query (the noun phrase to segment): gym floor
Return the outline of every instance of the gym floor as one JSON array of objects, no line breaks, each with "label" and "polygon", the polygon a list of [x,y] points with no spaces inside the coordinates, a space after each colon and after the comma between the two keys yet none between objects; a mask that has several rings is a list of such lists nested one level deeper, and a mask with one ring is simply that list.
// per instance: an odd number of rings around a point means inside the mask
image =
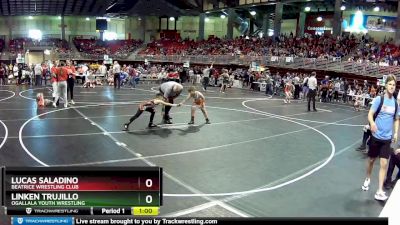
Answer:
[{"label": "gym floor", "polygon": [[[375,164],[370,190],[365,192],[360,189],[365,177],[366,155],[354,149],[360,145],[363,126],[366,122],[367,111],[355,112],[351,106],[341,104],[317,103],[318,112],[306,112],[306,102],[293,100],[291,104],[284,104],[282,98],[270,98],[262,93],[241,89],[228,89],[225,94],[212,87],[205,93],[206,105],[211,123],[207,126],[200,110],[196,112],[195,125],[187,125],[190,119],[190,102],[171,110],[173,125],[161,125],[157,128],[147,129],[149,114],[145,111],[141,117],[132,123],[129,132],[122,131],[122,125],[136,112],[138,102],[153,98],[158,85],[140,85],[136,89],[104,87],[87,88],[75,87],[75,107],[37,109],[35,98],[37,93],[42,92],[46,98],[51,98],[51,91],[48,87],[0,86],[0,165],[10,166],[159,166],[164,168],[164,205],[159,216],[190,216],[279,217],[377,217],[385,204],[374,200],[374,194],[377,188],[377,172],[379,165]],[[159,105],[155,119],[156,125],[161,123],[161,109]],[[186,89],[175,102],[179,102],[188,95]]]}]

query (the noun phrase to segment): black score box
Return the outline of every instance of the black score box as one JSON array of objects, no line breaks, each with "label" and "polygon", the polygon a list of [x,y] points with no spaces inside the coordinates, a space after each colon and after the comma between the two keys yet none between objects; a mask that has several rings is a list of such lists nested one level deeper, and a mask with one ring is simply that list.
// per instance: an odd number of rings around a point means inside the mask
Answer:
[{"label": "black score box", "polygon": [[7,207],[6,210],[7,215],[91,215],[91,208],[89,207],[69,208],[56,207],[52,208],[34,207],[30,208],[31,207],[23,208],[11,207]]},{"label": "black score box", "polygon": [[93,215],[132,215],[130,207],[93,207]]}]

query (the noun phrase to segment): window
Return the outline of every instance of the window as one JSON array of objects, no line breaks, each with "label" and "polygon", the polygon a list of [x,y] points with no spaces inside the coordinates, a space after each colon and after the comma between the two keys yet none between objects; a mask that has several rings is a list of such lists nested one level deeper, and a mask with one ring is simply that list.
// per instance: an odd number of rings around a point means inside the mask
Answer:
[{"label": "window", "polygon": [[103,39],[106,40],[115,40],[117,39],[117,35],[116,32],[111,32],[105,31],[104,34]]},{"label": "window", "polygon": [[42,32],[40,30],[32,29],[30,29],[28,34],[30,38],[37,40],[41,40],[42,38]]}]

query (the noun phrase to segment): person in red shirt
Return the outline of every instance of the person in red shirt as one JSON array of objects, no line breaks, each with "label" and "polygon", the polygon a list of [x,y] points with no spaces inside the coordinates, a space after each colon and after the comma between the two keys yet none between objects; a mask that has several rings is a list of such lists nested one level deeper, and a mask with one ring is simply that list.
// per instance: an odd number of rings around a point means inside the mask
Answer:
[{"label": "person in red shirt", "polygon": [[65,108],[68,107],[67,94],[67,88],[68,70],[66,66],[65,67],[65,62],[61,62],[59,67],[56,67],[55,72],[56,77],[58,82],[57,83],[57,91],[58,95],[57,95],[53,104],[54,107],[57,107],[56,104],[60,97],[63,99]]},{"label": "person in red shirt", "polygon": [[288,79],[284,89],[285,95],[284,103],[291,103],[290,100],[292,97],[292,93],[294,89],[294,87],[291,80],[289,79]]},{"label": "person in red shirt", "polygon": [[50,81],[52,85],[53,89],[53,95],[52,93],[53,99],[53,105],[57,104],[58,106],[58,102],[55,101],[58,95],[58,86],[57,75],[56,77],[57,70],[59,63],[58,61],[54,61],[50,71],[51,71],[51,77]]}]

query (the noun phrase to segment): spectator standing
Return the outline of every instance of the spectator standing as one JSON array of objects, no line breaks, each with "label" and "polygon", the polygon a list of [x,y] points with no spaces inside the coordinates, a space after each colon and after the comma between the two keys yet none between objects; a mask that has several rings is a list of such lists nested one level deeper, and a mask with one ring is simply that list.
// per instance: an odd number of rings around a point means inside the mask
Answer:
[{"label": "spectator standing", "polygon": [[120,76],[121,68],[118,62],[119,61],[114,61],[114,64],[112,70],[113,68],[114,80],[114,88],[117,88],[118,85],[118,89],[120,89],[121,83]]},{"label": "spectator standing", "polygon": [[128,69],[128,73],[130,78],[129,79],[129,83],[131,87],[132,85],[132,88],[135,88],[136,86],[136,82],[137,72],[135,68],[134,69],[133,65],[130,65]]},{"label": "spectator standing", "polygon": [[42,65],[40,64],[36,64],[34,68],[35,80],[35,86],[41,86],[42,84],[42,78],[43,72]]},{"label": "spectator standing", "polygon": [[99,72],[103,79],[106,79],[107,77],[107,68],[104,62],[103,62],[101,66],[100,66],[98,70],[99,70]]},{"label": "spectator standing", "polygon": [[[392,152],[390,145],[392,141],[397,142],[398,127],[399,119],[399,112],[396,99],[393,95],[396,87],[396,77],[393,75],[389,75],[386,80],[385,88],[386,87],[385,93],[383,96],[379,96],[374,99],[368,114],[368,120],[372,134],[369,147],[368,156],[366,176],[362,188],[365,191],[369,190],[370,180],[374,162],[379,157],[380,164],[378,185],[378,189],[374,196],[376,200],[384,201],[388,198],[383,189],[384,180],[387,172],[388,160]],[[382,103],[379,113],[376,116],[375,114]]]},{"label": "spectator standing", "polygon": [[70,102],[73,106],[75,104],[74,99],[73,101],[74,95],[73,96],[74,90],[74,86],[76,78],[76,72],[75,67],[70,60],[67,60],[66,64],[67,63],[66,67],[68,75],[67,84],[67,92],[71,93],[70,94]]},{"label": "spectator standing", "polygon": [[57,107],[56,104],[58,101],[61,96],[64,102],[64,108],[67,108],[68,106],[67,93],[67,86],[68,72],[67,67],[66,67],[64,62],[61,62],[59,67],[56,68],[55,72],[57,79],[57,93],[58,93],[53,104],[54,107]]},{"label": "spectator standing", "polygon": [[203,71],[203,90],[206,91],[207,89],[208,84],[209,86],[210,75],[210,71],[213,67],[213,63],[209,66],[211,67],[206,67]]},{"label": "spectator standing", "polygon": [[299,99],[300,95],[299,97],[300,91],[300,79],[298,75],[299,74],[296,74],[293,80],[294,86],[294,99]]},{"label": "spectator standing", "polygon": [[315,98],[317,90],[317,85],[316,72],[312,72],[310,77],[307,79],[308,93],[307,97],[308,101],[308,111],[310,111],[310,104],[312,100],[313,102],[313,110],[316,111],[317,111],[315,104]]},{"label": "spectator standing", "polygon": [[0,85],[6,85],[6,75],[7,77],[6,73],[7,75],[6,71],[5,64],[1,63],[0,68]]}]

